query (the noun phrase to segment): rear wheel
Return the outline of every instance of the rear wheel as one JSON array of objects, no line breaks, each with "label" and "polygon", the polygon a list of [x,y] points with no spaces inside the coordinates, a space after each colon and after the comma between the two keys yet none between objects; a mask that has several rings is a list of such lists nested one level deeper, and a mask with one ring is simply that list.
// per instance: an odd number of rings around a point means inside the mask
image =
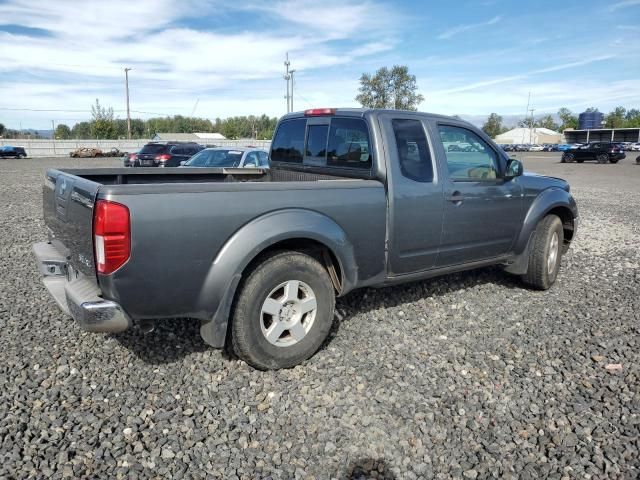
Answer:
[{"label": "rear wheel", "polygon": [[561,264],[562,248],[564,240],[564,235],[561,221],[557,215],[548,215],[539,222],[533,235],[529,258],[528,272],[523,276],[524,282],[534,288],[541,290],[547,290],[554,284]]},{"label": "rear wheel", "polygon": [[283,251],[268,256],[252,270],[241,288],[234,309],[231,328],[231,344],[235,353],[249,364],[259,369],[276,369],[292,367],[311,357],[324,342],[332,326],[335,301],[333,285],[325,268],[313,257],[294,251]]},{"label": "rear wheel", "polygon": [[609,156],[606,154],[598,154],[596,158],[597,162],[601,164],[605,164],[609,162]]}]

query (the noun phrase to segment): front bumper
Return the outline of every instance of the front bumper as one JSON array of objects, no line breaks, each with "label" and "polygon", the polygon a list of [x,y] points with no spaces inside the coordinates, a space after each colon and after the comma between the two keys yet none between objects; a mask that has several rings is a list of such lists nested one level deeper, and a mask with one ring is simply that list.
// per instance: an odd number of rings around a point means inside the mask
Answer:
[{"label": "front bumper", "polygon": [[52,244],[47,242],[41,242],[33,245],[33,250],[40,271],[43,275],[43,283],[60,308],[67,314],[71,316],[82,329],[91,332],[122,332],[131,326],[131,321],[120,305],[115,302],[103,299],[99,287],[94,279],[89,278],[71,267],[66,256]]}]

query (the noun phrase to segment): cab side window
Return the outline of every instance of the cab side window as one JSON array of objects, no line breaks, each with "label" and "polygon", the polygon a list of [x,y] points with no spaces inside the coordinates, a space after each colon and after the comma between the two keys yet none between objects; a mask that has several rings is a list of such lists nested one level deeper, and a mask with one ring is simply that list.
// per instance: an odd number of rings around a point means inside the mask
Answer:
[{"label": "cab side window", "polygon": [[439,134],[445,150],[449,174],[452,181],[491,181],[499,178],[499,163],[496,152],[474,132],[462,127],[446,125],[439,125]]},{"label": "cab side window", "polygon": [[306,119],[294,119],[281,122],[272,143],[271,158],[273,161],[293,163],[302,163],[305,138]]},{"label": "cab side window", "polygon": [[395,138],[397,149],[400,168],[403,176],[418,182],[433,182],[433,165],[425,132],[421,122],[422,121],[409,119],[392,119],[392,126]]}]

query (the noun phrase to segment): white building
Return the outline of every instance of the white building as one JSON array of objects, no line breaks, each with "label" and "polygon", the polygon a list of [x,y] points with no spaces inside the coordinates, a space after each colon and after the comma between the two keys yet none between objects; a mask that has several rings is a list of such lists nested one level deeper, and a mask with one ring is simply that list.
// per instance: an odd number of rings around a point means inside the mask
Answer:
[{"label": "white building", "polygon": [[558,132],[545,128],[515,128],[499,135],[495,139],[496,143],[503,144],[544,144],[546,143],[555,144],[563,142],[562,134]]}]

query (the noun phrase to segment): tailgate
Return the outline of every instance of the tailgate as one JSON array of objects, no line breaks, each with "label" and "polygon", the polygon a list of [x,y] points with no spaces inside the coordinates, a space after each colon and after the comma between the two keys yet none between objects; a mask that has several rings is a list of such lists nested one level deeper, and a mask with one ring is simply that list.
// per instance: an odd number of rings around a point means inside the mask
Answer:
[{"label": "tailgate", "polygon": [[44,218],[50,234],[50,239],[60,250],[64,251],[72,266],[87,275],[95,276],[95,265],[93,247],[93,212],[94,204],[100,184],[63,171],[51,169],[47,171],[45,184],[43,188]]}]

